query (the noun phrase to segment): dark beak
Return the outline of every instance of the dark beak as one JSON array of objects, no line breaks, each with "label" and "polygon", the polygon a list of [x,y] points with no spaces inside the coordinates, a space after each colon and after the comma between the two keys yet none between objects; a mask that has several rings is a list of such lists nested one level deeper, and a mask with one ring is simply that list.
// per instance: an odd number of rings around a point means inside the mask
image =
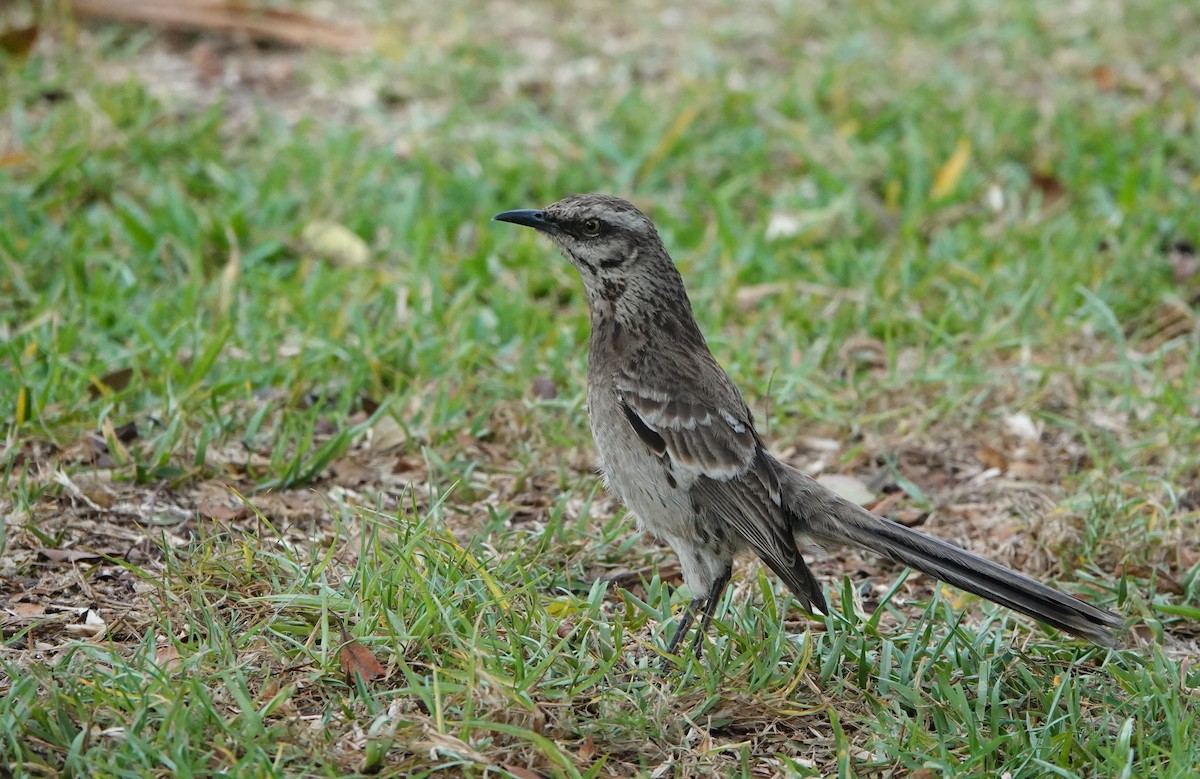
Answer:
[{"label": "dark beak", "polygon": [[547,220],[543,210],[523,209],[505,211],[493,217],[493,221],[501,221],[529,227],[545,232],[556,230],[554,223]]}]

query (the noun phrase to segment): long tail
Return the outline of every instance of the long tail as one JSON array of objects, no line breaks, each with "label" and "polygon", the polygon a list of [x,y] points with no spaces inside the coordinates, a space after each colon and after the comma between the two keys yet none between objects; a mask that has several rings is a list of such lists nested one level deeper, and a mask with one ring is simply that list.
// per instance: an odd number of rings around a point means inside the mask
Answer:
[{"label": "long tail", "polygon": [[819,541],[863,547],[960,588],[1032,617],[1047,624],[1102,645],[1113,646],[1117,644],[1115,632],[1124,626],[1120,616],[1065,594],[1012,570],[952,545],[877,516],[833,493],[806,475],[780,463],[778,470],[796,533],[810,536]]}]

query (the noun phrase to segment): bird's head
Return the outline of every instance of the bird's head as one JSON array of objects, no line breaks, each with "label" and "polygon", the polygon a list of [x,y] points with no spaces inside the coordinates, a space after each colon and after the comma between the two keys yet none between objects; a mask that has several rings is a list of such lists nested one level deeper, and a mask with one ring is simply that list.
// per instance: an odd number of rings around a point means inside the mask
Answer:
[{"label": "bird's head", "polygon": [[544,208],[507,211],[495,216],[495,220],[533,227],[549,236],[581,274],[593,315],[615,316],[623,320],[642,312],[657,299],[660,303],[686,301],[681,279],[649,218],[629,202],[615,197],[597,194],[582,194],[567,197]]}]

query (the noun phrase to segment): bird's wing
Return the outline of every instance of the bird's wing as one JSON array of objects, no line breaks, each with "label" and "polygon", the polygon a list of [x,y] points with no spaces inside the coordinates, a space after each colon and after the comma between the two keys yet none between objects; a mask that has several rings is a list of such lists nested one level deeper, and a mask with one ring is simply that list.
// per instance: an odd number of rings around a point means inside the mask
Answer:
[{"label": "bird's wing", "polygon": [[[754,426],[751,413],[733,382],[707,351],[660,345],[655,352],[648,351],[627,363],[613,374],[613,389],[626,418],[639,437],[657,456],[667,458],[673,470],[719,482],[727,482],[749,476],[760,470],[763,448]],[[761,475],[769,502],[777,506],[781,504],[778,479],[771,468],[765,468]]]},{"label": "bird's wing", "polygon": [[720,481],[725,481],[743,475],[753,463],[760,445],[744,404],[706,402],[687,389],[677,389],[671,392],[643,384],[618,379],[616,390],[625,415],[643,441],[660,456],[667,454],[676,467]]},{"label": "bird's wing", "polygon": [[712,361],[688,366],[688,381],[669,388],[651,378],[619,372],[614,378],[614,388],[624,415],[642,442],[674,470],[689,473],[700,509],[733,528],[785,582],[809,609],[826,610],[822,591],[800,555],[783,507],[779,477],[754,428],[751,413],[727,375]]}]

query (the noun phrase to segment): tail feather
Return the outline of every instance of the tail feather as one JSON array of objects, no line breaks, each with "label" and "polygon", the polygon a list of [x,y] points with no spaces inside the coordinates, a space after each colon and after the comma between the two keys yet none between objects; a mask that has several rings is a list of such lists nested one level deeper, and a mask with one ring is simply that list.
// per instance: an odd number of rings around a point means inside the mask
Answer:
[{"label": "tail feather", "polygon": [[785,492],[789,497],[795,532],[822,541],[863,547],[967,591],[1000,604],[1062,630],[1103,645],[1113,646],[1117,643],[1115,632],[1124,624],[1120,616],[1058,591],[1017,572],[950,544],[881,518],[834,494],[802,473],[784,466],[789,484]]}]

